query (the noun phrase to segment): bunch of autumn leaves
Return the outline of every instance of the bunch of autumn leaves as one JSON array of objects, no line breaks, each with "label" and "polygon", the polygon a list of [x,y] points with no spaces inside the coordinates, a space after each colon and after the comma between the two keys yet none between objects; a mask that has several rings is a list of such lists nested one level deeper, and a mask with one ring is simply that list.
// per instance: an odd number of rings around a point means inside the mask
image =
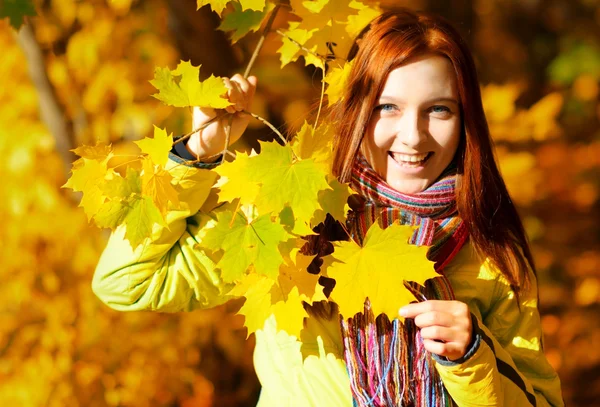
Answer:
[{"label": "bunch of autumn leaves", "polygon": [[[299,253],[305,243],[304,236],[314,234],[313,228],[324,220],[327,213],[344,225],[348,208],[347,201],[351,191],[331,174],[332,131],[325,123],[314,128],[306,122],[290,143],[261,143],[260,154],[238,152],[234,161],[222,163],[212,171],[188,167],[185,179],[174,179],[174,166],[184,165],[168,159],[174,140],[165,130],[155,127],[154,136],[136,142],[141,153],[120,164],[112,164],[111,159],[118,157],[108,145],[83,146],[73,150],[81,157],[74,163],[71,177],[64,186],[83,193],[81,204],[89,219],[102,228],[124,228],[124,236],[134,250],[143,251],[160,227],[168,227],[169,216],[190,207],[186,199],[191,189],[203,192],[216,187],[219,201],[225,203],[211,213],[212,220],[202,227],[202,238],[195,249],[212,253],[224,282],[233,285],[229,295],[245,297],[245,302],[239,313],[244,315],[249,334],[263,328],[265,321],[274,314],[278,329],[299,338],[307,314],[302,304],[326,300],[318,275],[308,273],[307,268],[314,257]],[[334,253],[326,257],[320,273],[336,280],[336,286],[329,298],[338,304],[342,315],[349,317],[363,311],[364,299],[369,298],[375,314],[385,313],[396,316],[399,308],[414,299],[402,285],[404,279],[421,283],[437,274],[425,256],[427,248],[409,245],[408,240],[414,231],[412,227],[395,225],[383,230],[375,224],[368,232],[362,247],[352,241],[336,243]],[[329,60],[327,72],[323,79],[329,103],[334,103],[340,96],[344,81],[352,64],[331,56],[346,54],[353,37],[379,11],[358,1],[323,0],[313,1],[291,0],[292,11],[302,22],[290,22],[287,30],[281,30],[283,45],[278,51],[283,66],[303,56],[307,65],[312,64],[325,71],[325,60]],[[229,105],[223,80],[212,76],[203,81],[198,81],[200,68],[182,61],[174,71],[157,67],[152,85],[160,92],[153,96],[172,107],[200,106],[221,109]],[[227,7],[220,30],[233,31],[232,42],[258,29],[273,5],[264,1],[226,1],[198,0],[198,7],[208,3],[220,15]]]},{"label": "bunch of autumn leaves", "polygon": [[[225,204],[213,213],[215,219],[207,224],[197,249],[212,252],[219,259],[216,265],[224,281],[234,285],[231,295],[247,297],[240,313],[245,316],[249,334],[262,328],[266,319],[274,313],[278,328],[298,337],[307,315],[301,303],[326,300],[317,276],[306,271],[313,258],[298,252],[305,242],[303,237],[314,233],[312,229],[324,220],[327,212],[343,224],[348,210],[347,200],[351,193],[347,185],[341,183],[331,174],[332,136],[329,126],[323,124],[315,128],[306,122],[291,143],[261,142],[261,154],[238,152],[234,161],[222,163],[212,171],[188,167],[186,179],[174,179],[172,168],[183,165],[168,159],[174,140],[164,129],[155,128],[154,137],[136,141],[142,153],[129,162],[129,166],[119,170],[110,164],[115,155],[108,145],[82,146],[73,151],[81,157],[73,165],[72,176],[64,186],[83,193],[81,204],[90,220],[100,227],[125,228],[124,235],[134,249],[142,250],[152,237],[155,224],[168,228],[168,215],[188,204],[181,199],[183,188],[217,188],[218,199]],[[333,254],[326,258],[320,274],[336,279],[336,286],[330,298],[339,304],[341,314],[349,317],[362,311],[364,298],[370,298],[374,312],[395,315],[398,308],[412,300],[410,293],[402,288],[403,279],[422,283],[435,275],[432,265],[425,257],[426,248],[407,244],[414,228],[396,225],[383,230],[376,225],[369,230],[362,247],[352,241],[337,243]],[[159,91],[158,98],[172,105],[199,105],[222,108],[230,103],[222,96],[228,93],[221,79],[212,77],[203,82],[198,81],[199,68],[182,61],[175,71],[158,69],[153,84]],[[190,99],[192,94],[203,94],[202,101]]]}]

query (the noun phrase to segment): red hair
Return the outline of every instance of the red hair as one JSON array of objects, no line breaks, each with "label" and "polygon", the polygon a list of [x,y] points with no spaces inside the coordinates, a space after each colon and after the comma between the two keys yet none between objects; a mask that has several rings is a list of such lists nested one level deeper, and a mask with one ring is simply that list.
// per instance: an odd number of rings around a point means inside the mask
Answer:
[{"label": "red hair", "polygon": [[462,121],[461,138],[455,158],[459,173],[457,193],[457,203],[459,215],[468,226],[472,244],[478,252],[489,259],[517,290],[528,281],[527,267],[536,270],[523,226],[495,162],[493,146],[484,112],[476,70],[473,58],[465,42],[448,21],[439,16],[405,10],[386,12],[377,17],[359,34],[348,56],[348,60],[354,60],[342,101],[332,107],[331,118],[336,128],[336,138],[334,144],[333,173],[343,182],[349,182],[353,163],[389,72],[416,57],[431,53],[444,56],[451,61],[456,75]]}]

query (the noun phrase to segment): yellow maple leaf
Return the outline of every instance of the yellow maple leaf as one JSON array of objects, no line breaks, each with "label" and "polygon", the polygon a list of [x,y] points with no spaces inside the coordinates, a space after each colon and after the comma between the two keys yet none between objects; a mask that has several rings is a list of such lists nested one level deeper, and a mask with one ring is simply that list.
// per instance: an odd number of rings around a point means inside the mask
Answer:
[{"label": "yellow maple leaf", "polygon": [[350,7],[358,9],[358,14],[348,16],[348,22],[347,20],[346,30],[351,38],[355,38],[366,25],[370,23],[373,19],[381,13],[381,11],[377,5],[373,7],[369,5],[361,3],[361,2],[355,0],[350,3]]},{"label": "yellow maple leaf", "polygon": [[102,161],[107,158],[111,158],[113,154],[111,145],[108,145],[104,143],[99,143],[93,146],[83,145],[71,150],[80,157],[89,159],[94,160]]},{"label": "yellow maple leaf", "polygon": [[332,263],[327,270],[327,275],[337,281],[331,297],[340,307],[340,313],[346,318],[352,317],[357,313],[364,311],[364,302],[366,298],[370,299],[374,315],[385,313],[391,318],[398,318],[398,309],[414,300],[414,296],[403,286],[403,280],[413,281],[423,285],[427,279],[439,276],[433,268],[433,263],[426,258],[428,247],[412,245],[407,242],[414,232],[414,227],[395,223],[384,230],[375,222],[367,233],[362,247],[353,241],[335,243],[335,249],[331,257],[338,261]]},{"label": "yellow maple leaf", "polygon": [[148,154],[149,158],[155,163],[164,167],[168,160],[168,156],[173,144],[172,134],[168,135],[165,129],[158,128],[157,126],[154,126],[154,138],[146,138],[133,142],[138,145],[143,153]]},{"label": "yellow maple leaf", "polygon": [[[152,96],[160,100],[165,104],[177,107],[187,107],[196,106],[214,108],[224,108],[232,104],[224,97],[228,91],[222,79],[212,75],[204,81],[199,81],[199,71],[201,66],[195,67],[188,61],[180,61],[176,69],[172,71],[167,68],[156,67],[154,79],[149,82],[160,91]],[[176,77],[181,77],[179,82],[174,81]]]},{"label": "yellow maple leaf", "polygon": [[279,275],[277,280],[281,293],[282,298],[287,299],[288,295],[295,286],[298,290],[298,293],[303,300],[310,304],[316,301],[327,300],[323,292],[323,287],[318,283],[319,275],[310,274],[306,271],[315,256],[308,256],[300,253],[298,248],[293,248],[289,257],[284,258],[284,262],[280,267]]},{"label": "yellow maple leaf", "polygon": [[[302,51],[298,44],[303,45],[306,43],[316,29],[310,30],[298,28],[300,22],[289,22],[289,26],[288,30],[282,30],[285,35],[282,39],[282,46],[276,51],[279,53],[282,68],[286,65],[297,60],[301,55],[305,55],[305,51]],[[312,51],[316,53],[316,45]]]},{"label": "yellow maple leaf", "polygon": [[79,160],[80,164],[77,168],[73,168],[71,177],[68,180],[61,188],[70,188],[74,191],[78,192],[79,191],[84,192],[88,189],[96,186],[104,180],[108,170],[107,166],[108,156],[106,158],[100,161],[94,159],[82,158]]},{"label": "yellow maple leaf", "polygon": [[349,62],[344,62],[343,66],[336,66],[330,69],[327,73],[324,80],[328,86],[325,92],[328,96],[328,105],[330,106],[340,100],[342,100],[343,92],[346,87],[347,78],[348,78],[352,67],[353,61]]},{"label": "yellow maple leaf", "polygon": [[265,7],[265,0],[239,0],[239,2],[243,11],[247,10],[262,11]]},{"label": "yellow maple leaf", "polygon": [[252,204],[255,200],[259,190],[259,185],[243,175],[246,173],[251,155],[243,152],[237,152],[235,161],[229,162],[225,162],[213,170],[221,176],[215,185],[219,190],[219,201],[223,202],[227,201],[231,202],[239,197],[241,205],[248,204]]},{"label": "yellow maple leaf", "polygon": [[177,192],[171,182],[173,178],[172,175],[160,167],[154,165],[152,161],[148,159],[144,159],[142,165],[143,168],[141,182],[141,189],[142,195],[151,198],[153,203],[163,216],[164,217],[168,209],[168,203],[170,202],[175,206],[179,206],[179,201]]},{"label": "yellow maple leaf", "polygon": [[353,193],[347,184],[340,183],[334,176],[329,181],[329,185],[332,189],[323,190],[319,192],[318,199],[322,209],[316,211],[313,220],[311,220],[311,226],[314,227],[325,220],[327,212],[335,219],[344,225],[346,218],[346,216],[350,208],[347,202],[349,197]]},{"label": "yellow maple leaf", "polygon": [[338,21],[343,22],[347,21],[348,16],[354,15],[358,13],[357,9],[350,7],[350,2],[346,0],[290,0],[293,11],[293,13],[302,18],[301,27],[309,29],[321,29],[329,23],[333,21]]},{"label": "yellow maple leaf", "polygon": [[292,143],[292,149],[297,156],[302,159],[313,159],[315,164],[320,167],[327,173],[331,173],[331,168],[333,156],[332,153],[333,135],[333,131],[331,126],[327,124],[322,124],[315,129],[312,125],[305,121],[302,127],[298,132]]},{"label": "yellow maple leaf", "polygon": [[217,13],[220,17],[227,4],[231,1],[229,0],[197,0],[197,10],[206,5],[210,5],[211,9]]}]

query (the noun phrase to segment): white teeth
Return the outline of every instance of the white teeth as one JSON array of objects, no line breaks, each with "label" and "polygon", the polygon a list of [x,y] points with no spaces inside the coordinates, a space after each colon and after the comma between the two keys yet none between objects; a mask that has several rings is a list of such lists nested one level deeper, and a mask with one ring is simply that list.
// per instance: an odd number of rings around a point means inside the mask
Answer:
[{"label": "white teeth", "polygon": [[428,153],[415,155],[408,155],[396,153],[391,152],[391,153],[396,161],[411,162],[418,162],[422,161],[427,157]]}]

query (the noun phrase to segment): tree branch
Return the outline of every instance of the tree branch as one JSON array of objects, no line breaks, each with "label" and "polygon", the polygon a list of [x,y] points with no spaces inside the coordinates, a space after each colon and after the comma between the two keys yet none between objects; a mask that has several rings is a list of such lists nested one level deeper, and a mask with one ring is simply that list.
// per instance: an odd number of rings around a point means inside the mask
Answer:
[{"label": "tree branch", "polygon": [[23,25],[18,33],[13,33],[25,55],[27,62],[29,74],[38,94],[40,114],[41,119],[55,139],[57,152],[61,156],[64,166],[65,180],[68,176],[72,162],[77,159],[76,155],[69,150],[74,149],[72,134],[72,129],[68,124],[53,87],[49,80],[45,67],[44,57],[40,47],[35,38],[35,35],[30,24]]}]

